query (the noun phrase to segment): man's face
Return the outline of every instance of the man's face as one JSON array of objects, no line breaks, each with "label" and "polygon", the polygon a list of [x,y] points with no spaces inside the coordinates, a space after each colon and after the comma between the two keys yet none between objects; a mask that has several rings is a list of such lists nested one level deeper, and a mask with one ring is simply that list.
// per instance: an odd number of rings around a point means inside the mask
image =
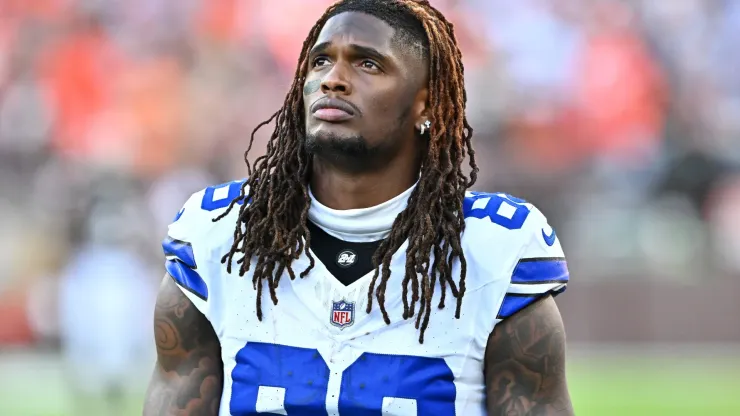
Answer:
[{"label": "man's face", "polygon": [[309,55],[308,70],[303,93],[306,128],[306,147],[312,153],[359,170],[379,168],[390,158],[406,153],[413,157],[418,155],[420,140],[415,133],[415,126],[421,124],[426,107],[427,92],[426,88],[427,70],[422,53],[414,46],[400,41],[395,29],[382,20],[366,14],[355,12],[346,12],[332,17],[327,21]]}]

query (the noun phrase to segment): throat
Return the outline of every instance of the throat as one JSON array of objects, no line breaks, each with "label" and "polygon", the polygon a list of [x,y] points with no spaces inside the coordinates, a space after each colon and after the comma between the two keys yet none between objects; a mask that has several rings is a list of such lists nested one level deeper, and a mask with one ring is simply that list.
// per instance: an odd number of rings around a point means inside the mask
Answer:
[{"label": "throat", "polygon": [[340,239],[329,234],[311,221],[307,221],[307,225],[311,235],[311,241],[310,248],[331,274],[343,285],[348,286],[374,270],[372,258],[383,240],[367,242],[353,242]]},{"label": "throat", "polygon": [[409,198],[415,187],[415,185],[382,204],[363,209],[338,210],[330,208],[320,203],[309,189],[311,204],[308,214],[307,226],[311,235],[310,248],[333,276],[345,285],[350,285],[374,270],[372,259],[379,246],[389,235],[396,218],[407,206]]},{"label": "throat", "polygon": [[392,161],[384,165],[383,169],[366,171],[359,173],[348,173],[322,162],[320,158],[314,158],[310,187],[313,192],[313,197],[319,200],[326,206],[338,210],[344,210],[361,209],[376,206],[394,198],[413,186],[419,180],[419,169],[412,164],[402,164]]}]

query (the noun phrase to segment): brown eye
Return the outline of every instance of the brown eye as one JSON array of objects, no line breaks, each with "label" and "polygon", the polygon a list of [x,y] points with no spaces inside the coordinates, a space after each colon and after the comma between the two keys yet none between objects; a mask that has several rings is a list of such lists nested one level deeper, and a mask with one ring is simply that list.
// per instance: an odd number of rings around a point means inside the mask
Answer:
[{"label": "brown eye", "polygon": [[364,69],[378,70],[380,69],[378,65],[374,62],[370,60],[363,60],[361,63],[361,67],[366,68]]},{"label": "brown eye", "polygon": [[325,57],[318,57],[313,60],[313,67],[323,66],[327,64],[328,63],[328,59]]}]

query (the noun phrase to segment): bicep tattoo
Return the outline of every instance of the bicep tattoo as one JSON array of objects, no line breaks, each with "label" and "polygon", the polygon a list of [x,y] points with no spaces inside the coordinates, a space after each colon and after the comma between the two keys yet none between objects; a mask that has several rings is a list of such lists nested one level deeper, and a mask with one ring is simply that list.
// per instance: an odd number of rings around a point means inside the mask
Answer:
[{"label": "bicep tattoo", "polygon": [[573,415],[573,410],[567,387],[565,371],[565,334],[562,320],[552,297],[548,296],[498,324],[489,338],[486,351],[484,368],[487,397],[488,414],[492,416],[525,416]]},{"label": "bicep tattoo", "polygon": [[155,310],[154,327],[158,359],[145,404],[145,415],[217,415],[223,387],[223,367],[220,356],[220,347],[218,339],[210,323],[196,308],[167,275],[160,289]]}]

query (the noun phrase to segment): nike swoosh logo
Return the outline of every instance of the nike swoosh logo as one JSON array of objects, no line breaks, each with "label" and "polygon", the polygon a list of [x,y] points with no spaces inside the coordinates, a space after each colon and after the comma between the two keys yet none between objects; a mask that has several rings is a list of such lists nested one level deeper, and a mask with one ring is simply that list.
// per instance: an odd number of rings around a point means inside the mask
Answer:
[{"label": "nike swoosh logo", "polygon": [[544,228],[542,231],[542,235],[545,242],[548,246],[553,246],[556,240],[557,240],[557,236],[555,231],[553,228],[551,234],[549,235],[545,233]]}]

